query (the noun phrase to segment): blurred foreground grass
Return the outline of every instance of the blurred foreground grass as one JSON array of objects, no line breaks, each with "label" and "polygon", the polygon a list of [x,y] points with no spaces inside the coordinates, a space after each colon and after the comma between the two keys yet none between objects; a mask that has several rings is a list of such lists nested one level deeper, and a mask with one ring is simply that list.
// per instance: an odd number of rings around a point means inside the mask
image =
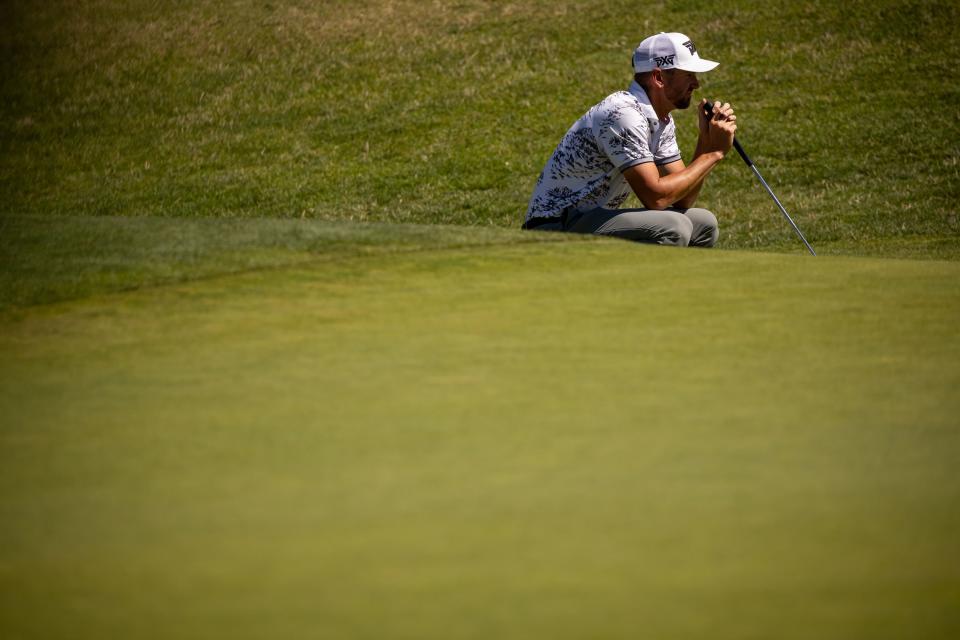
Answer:
[{"label": "blurred foreground grass", "polygon": [[5,638],[580,638],[944,639],[958,636],[958,458],[960,265],[954,263],[671,249],[599,240],[364,254],[46,305],[0,317],[0,630]]}]

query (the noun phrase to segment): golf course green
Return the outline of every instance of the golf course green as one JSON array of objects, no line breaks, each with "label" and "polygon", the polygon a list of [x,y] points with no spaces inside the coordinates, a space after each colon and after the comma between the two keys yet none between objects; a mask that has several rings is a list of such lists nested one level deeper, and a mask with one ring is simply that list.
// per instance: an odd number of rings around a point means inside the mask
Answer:
[{"label": "golf course green", "polygon": [[[182,2],[93,0],[9,3],[0,7],[0,542],[0,639],[202,638],[459,639],[944,639],[960,637],[960,226],[957,5],[929,1],[652,3],[478,0],[426,3],[409,0]],[[660,30],[684,30],[720,68],[704,76],[701,94],[734,102],[743,124],[737,135],[820,255],[810,256],[740,160],[732,155],[709,177],[701,199],[721,220],[717,249],[686,250],[518,228],[537,174],[563,132],[588,106],[629,81],[628,56],[641,37]],[[676,113],[681,149],[692,152],[696,127],[691,113]]]},{"label": "golf course green", "polygon": [[960,268],[956,263],[681,250],[601,240],[431,249],[300,263],[8,312],[0,337],[0,412],[4,417],[0,504],[4,627],[15,637],[445,637],[685,637],[880,638],[947,637],[957,629],[957,448]]}]

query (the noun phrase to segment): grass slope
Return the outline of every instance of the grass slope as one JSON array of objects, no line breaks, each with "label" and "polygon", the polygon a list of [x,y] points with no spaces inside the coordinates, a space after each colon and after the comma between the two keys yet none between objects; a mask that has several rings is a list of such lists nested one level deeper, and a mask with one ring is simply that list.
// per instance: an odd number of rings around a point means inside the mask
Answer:
[{"label": "grass slope", "polygon": [[957,634],[958,442],[958,264],[675,250],[598,241],[364,256],[246,273],[33,308],[0,320],[0,527],[0,618],[5,637],[388,637],[947,638]]},{"label": "grass slope", "polygon": [[[660,30],[686,31],[721,67],[704,77],[703,95],[730,100],[740,108],[742,141],[815,246],[834,253],[957,258],[958,236],[958,70],[960,46],[952,31],[960,19],[956,3],[922,0],[795,3],[789,0],[645,3],[640,7],[613,0],[462,1],[454,3],[374,0],[358,2],[232,2],[227,10],[220,3],[95,0],[81,3],[61,1],[3,3],[0,19],[0,215],[18,214],[290,217],[516,227],[539,171],[563,132],[589,105],[629,82],[628,55],[642,36]],[[750,173],[734,157],[712,175],[702,203],[720,214],[726,248],[792,249],[796,241]],[[693,146],[693,113],[678,114],[682,146],[689,155]]]}]

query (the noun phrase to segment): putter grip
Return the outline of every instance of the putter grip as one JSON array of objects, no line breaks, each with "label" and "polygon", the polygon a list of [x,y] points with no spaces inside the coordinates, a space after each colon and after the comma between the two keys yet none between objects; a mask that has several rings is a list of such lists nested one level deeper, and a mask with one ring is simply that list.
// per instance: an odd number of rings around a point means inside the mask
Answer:
[{"label": "putter grip", "polygon": [[[737,139],[734,136],[733,145],[747,166],[753,166],[753,163]],[[708,118],[712,117],[713,102],[709,101],[703,106],[703,111]]]}]

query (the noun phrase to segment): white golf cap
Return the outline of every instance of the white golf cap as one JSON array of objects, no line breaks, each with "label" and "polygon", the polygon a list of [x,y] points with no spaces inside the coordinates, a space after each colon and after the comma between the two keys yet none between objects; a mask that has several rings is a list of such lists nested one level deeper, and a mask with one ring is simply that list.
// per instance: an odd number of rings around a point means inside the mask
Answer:
[{"label": "white golf cap", "polygon": [[649,72],[655,68],[668,69],[674,68],[692,72],[707,72],[718,66],[718,62],[703,59],[698,55],[696,47],[686,35],[679,33],[667,33],[661,32],[642,41],[633,53],[633,65],[635,73]]}]

